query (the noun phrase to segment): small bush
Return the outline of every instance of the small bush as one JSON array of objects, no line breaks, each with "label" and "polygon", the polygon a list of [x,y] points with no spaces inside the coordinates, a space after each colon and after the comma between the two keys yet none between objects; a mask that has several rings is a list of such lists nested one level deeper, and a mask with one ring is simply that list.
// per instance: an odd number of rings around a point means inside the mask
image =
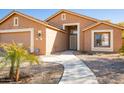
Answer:
[{"label": "small bush", "polygon": [[119,53],[124,56],[124,46],[123,46],[119,49]]},{"label": "small bush", "polygon": [[20,46],[18,46],[14,41],[12,44],[8,44],[4,43],[5,44],[1,43],[0,45],[1,51],[5,51],[6,55],[4,57],[1,61],[1,63],[6,64],[7,61],[7,64],[10,64],[10,68],[9,75],[10,79],[17,81],[19,80],[20,72],[20,65],[25,62],[30,62],[32,65],[32,63],[36,63],[39,64],[38,57],[32,54],[28,53],[26,49],[24,47]]}]

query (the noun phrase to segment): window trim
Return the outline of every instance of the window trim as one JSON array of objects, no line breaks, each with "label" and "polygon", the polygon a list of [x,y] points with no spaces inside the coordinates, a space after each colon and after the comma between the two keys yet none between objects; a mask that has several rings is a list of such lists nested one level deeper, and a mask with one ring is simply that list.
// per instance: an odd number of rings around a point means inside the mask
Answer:
[{"label": "window trim", "polygon": [[[111,42],[110,41],[111,35],[110,37],[110,32],[94,32],[94,42],[94,47],[110,47]],[[108,34],[109,36],[109,42],[108,40],[109,44],[110,45],[104,46],[99,46],[95,45],[96,44],[95,37],[96,34],[102,35],[103,34]]]},{"label": "window trim", "polygon": [[61,19],[62,21],[66,20],[66,13],[62,13],[61,15]]},{"label": "window trim", "polygon": [[[108,29],[104,30],[92,30],[91,33],[91,51],[100,51],[113,52],[113,30],[111,29]],[[106,32],[110,32],[110,47],[94,47],[94,33],[96,32],[104,32],[102,33]]]},{"label": "window trim", "polygon": [[[19,26],[19,18],[18,17],[14,17],[13,22],[13,26]],[[17,24],[16,22],[17,19]]]}]

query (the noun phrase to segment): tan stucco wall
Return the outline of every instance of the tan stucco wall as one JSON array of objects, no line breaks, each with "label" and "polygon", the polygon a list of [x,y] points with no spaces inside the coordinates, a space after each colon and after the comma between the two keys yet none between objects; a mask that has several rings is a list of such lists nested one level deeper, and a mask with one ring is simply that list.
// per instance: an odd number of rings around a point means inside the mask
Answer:
[{"label": "tan stucco wall", "polygon": [[[83,45],[84,42],[82,41],[84,36],[83,37],[83,33],[81,33],[81,30],[95,23],[97,22],[95,22],[85,18],[74,15],[67,13],[63,12],[61,13],[49,20],[47,22],[52,25],[56,27],[58,27],[62,29],[63,28],[63,24],[72,23],[79,23],[80,25],[80,39],[81,37],[80,42],[80,50],[83,51],[83,49],[84,45],[83,47],[84,43]],[[66,14],[66,20],[62,21],[61,19],[61,15],[62,13]]]},{"label": "tan stucco wall", "polygon": [[81,41],[83,45],[81,46],[83,46],[82,49],[84,51],[91,51],[91,31],[94,30],[107,30],[105,29],[109,30],[113,30],[113,48],[114,52],[116,52],[121,48],[122,44],[122,32],[121,34],[122,31],[121,30],[114,27],[103,24],[101,24],[97,26],[92,28],[93,29],[86,30],[88,31],[81,32],[81,36],[85,36],[83,37],[81,37]]},{"label": "tan stucco wall", "polygon": [[[6,20],[1,24],[0,25],[0,30],[4,31],[5,30],[10,29],[8,30],[13,29],[19,29],[30,28],[34,28],[34,46],[35,48],[39,48],[40,50],[40,54],[46,54],[46,49],[47,47],[47,52],[51,53],[59,51],[66,50],[67,48],[66,42],[67,36],[66,38],[67,34],[66,33],[50,28],[46,27],[46,26],[36,22],[28,19],[22,16],[15,14],[13,15]],[[5,35],[6,36],[2,35],[4,34],[0,35],[1,36],[5,39],[1,41],[6,41],[8,38],[9,42],[12,38],[12,35],[14,36],[13,38],[17,38],[17,40],[15,41],[20,42],[20,40],[24,42],[25,46],[28,47],[30,43],[30,39],[29,41],[30,35],[28,31],[27,33],[29,34],[23,34],[18,32],[18,34],[17,32],[15,36],[15,33],[11,33],[11,36],[10,33]],[[19,26],[15,27],[13,25],[13,21],[14,17],[18,17],[19,21]],[[37,36],[37,34],[39,30],[42,31],[42,39],[36,40]],[[48,38],[47,39],[46,41],[46,36],[48,35],[52,37]],[[48,46],[49,44],[49,46],[46,47],[46,42]],[[47,35],[46,34],[46,29],[47,31]],[[22,36],[22,38],[19,37]],[[49,28],[49,32],[48,30]],[[9,37],[6,37],[7,36]]]},{"label": "tan stucco wall", "polygon": [[[61,13],[49,20],[47,22],[52,25],[61,29],[62,29],[63,25],[63,24],[70,23],[80,23],[80,29],[84,29],[83,28],[93,24],[97,22],[95,22],[84,18],[74,15],[67,13],[63,12]],[[66,14],[66,20],[63,20],[62,22],[61,18],[61,14],[63,13]]]},{"label": "tan stucco wall", "polygon": [[[40,50],[40,54],[45,54],[45,38],[46,40],[45,35],[46,37],[45,32],[46,27],[45,26],[34,21],[28,19],[22,16],[15,14],[14,15],[10,17],[2,23],[0,25],[0,30],[13,29],[17,29],[30,28],[34,28],[34,46],[35,48],[39,48]],[[13,19],[14,17],[18,17],[19,21],[19,26],[18,27],[14,27],[13,24]],[[42,32],[42,40],[36,40],[38,30],[41,30]],[[27,38],[27,42],[30,42],[28,40]],[[22,38],[20,39],[24,39],[26,38]],[[7,37],[8,39],[10,38],[8,37]],[[18,39],[18,36],[17,37]]]},{"label": "tan stucco wall", "polygon": [[[0,30],[13,29],[33,28],[34,28],[34,46],[35,48],[39,48],[41,50],[40,53],[41,54],[46,54],[46,52],[51,53],[59,51],[66,50],[68,47],[68,34],[57,31],[49,28],[49,29],[45,26],[41,24],[34,21],[32,21],[24,17],[15,14],[9,18],[4,22],[0,24]],[[101,24],[97,26],[92,28],[87,31],[83,32],[84,31],[80,31],[80,50],[83,51],[91,51],[91,31],[94,30],[100,29],[101,30],[110,29],[114,30],[114,51],[116,52],[122,46],[121,31],[122,30],[103,24]],[[80,30],[81,30],[86,27],[95,23],[94,21],[88,20],[84,18],[78,17],[77,16],[66,13],[66,20],[62,21],[61,18],[61,14],[60,14],[48,21],[48,23],[59,28],[62,28],[63,24],[70,23],[80,23]],[[19,25],[18,27],[14,27],[13,24],[13,19],[14,17],[18,17],[19,19]],[[42,40],[36,40],[38,30],[41,30],[42,32]],[[25,42],[25,38],[21,38],[23,42],[24,40]],[[27,40],[28,44],[29,42],[28,37]],[[17,39],[19,35],[17,33]],[[46,31],[47,29],[47,33],[46,35]],[[25,36],[29,37],[28,35]],[[10,39],[9,37],[6,38]],[[47,52],[46,50],[47,47]],[[47,45],[49,46],[46,46]]]},{"label": "tan stucco wall", "polygon": [[55,52],[67,50],[67,34],[65,33],[60,32],[47,28],[46,29],[46,54],[50,54]]}]

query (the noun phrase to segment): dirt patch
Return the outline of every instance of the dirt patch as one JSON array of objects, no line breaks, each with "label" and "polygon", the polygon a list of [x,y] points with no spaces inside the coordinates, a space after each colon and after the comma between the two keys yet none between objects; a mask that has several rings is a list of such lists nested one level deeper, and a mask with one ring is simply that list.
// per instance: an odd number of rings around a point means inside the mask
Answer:
[{"label": "dirt patch", "polygon": [[52,63],[44,62],[46,63],[42,63],[41,65],[33,65],[31,66],[21,67],[20,72],[21,72],[20,75],[21,76],[19,82],[15,82],[8,79],[10,78],[6,78],[8,77],[9,69],[10,68],[6,68],[1,71],[0,72],[0,83],[16,84],[58,84],[63,74],[64,69],[63,65],[56,63],[54,63],[50,62]]},{"label": "dirt patch", "polygon": [[78,52],[74,52],[74,54],[78,57],[93,71],[96,76],[99,83],[104,84],[124,84],[124,57],[119,55],[120,54],[99,54],[101,53],[91,55],[85,54]]}]

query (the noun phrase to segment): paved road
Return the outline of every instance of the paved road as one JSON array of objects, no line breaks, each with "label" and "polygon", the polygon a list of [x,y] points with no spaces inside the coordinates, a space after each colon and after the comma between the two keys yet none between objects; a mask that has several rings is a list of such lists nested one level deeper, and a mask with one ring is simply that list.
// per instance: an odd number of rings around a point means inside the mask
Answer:
[{"label": "paved road", "polygon": [[48,62],[57,62],[63,64],[65,69],[64,68],[64,73],[62,79],[60,81],[60,85],[61,83],[68,84],[96,84],[98,83],[95,76],[91,70],[81,61],[80,60],[80,59],[76,57],[73,53],[73,51],[64,51],[66,52],[62,52],[60,53],[55,55],[54,53],[54,55],[46,56],[42,56],[41,59]]}]

